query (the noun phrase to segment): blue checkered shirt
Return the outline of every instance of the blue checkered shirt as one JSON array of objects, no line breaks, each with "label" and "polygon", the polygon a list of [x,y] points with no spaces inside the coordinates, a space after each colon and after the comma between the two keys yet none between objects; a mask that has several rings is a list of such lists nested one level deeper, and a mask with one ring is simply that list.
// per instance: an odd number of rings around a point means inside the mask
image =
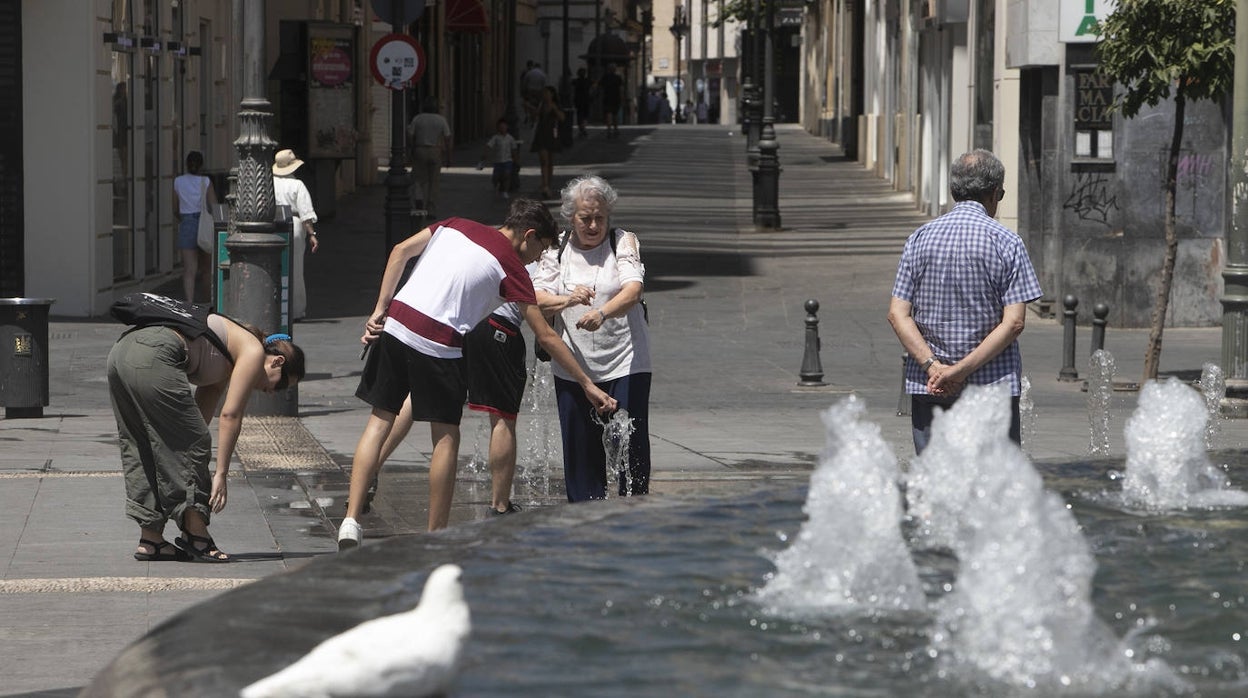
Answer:
[{"label": "blue checkered shirt", "polygon": [[[892,296],[912,304],[912,316],[937,360],[950,366],[967,355],[1001,322],[1004,306],[1036,300],[1042,295],[1039,283],[1021,238],[988,215],[982,203],[963,200],[948,213],[917,229],[907,241],[899,263]],[[968,383],[989,384],[1009,379],[1013,396],[1020,392],[1021,357],[1016,340],[1006,350],[983,365],[968,378]],[[906,360],[905,385],[907,394],[925,394],[927,378],[915,356]]]}]

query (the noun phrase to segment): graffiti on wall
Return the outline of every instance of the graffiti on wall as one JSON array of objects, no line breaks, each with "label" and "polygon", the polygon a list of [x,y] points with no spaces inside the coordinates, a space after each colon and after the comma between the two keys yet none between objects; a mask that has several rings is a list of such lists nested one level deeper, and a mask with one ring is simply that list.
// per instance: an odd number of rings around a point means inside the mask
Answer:
[{"label": "graffiti on wall", "polygon": [[[1220,198],[1212,194],[1211,189],[1223,186],[1217,172],[1217,157],[1208,153],[1184,151],[1180,153],[1176,175],[1176,218],[1199,228],[1208,223],[1209,206]],[[1162,168],[1160,181],[1164,182],[1169,157],[1168,153],[1161,153],[1161,164]]]},{"label": "graffiti on wall", "polygon": [[1112,191],[1112,179],[1105,174],[1098,172],[1081,172],[1075,174],[1072,188],[1063,204],[1064,209],[1072,211],[1080,220],[1097,222],[1108,226],[1111,212],[1119,210],[1118,198]]}]

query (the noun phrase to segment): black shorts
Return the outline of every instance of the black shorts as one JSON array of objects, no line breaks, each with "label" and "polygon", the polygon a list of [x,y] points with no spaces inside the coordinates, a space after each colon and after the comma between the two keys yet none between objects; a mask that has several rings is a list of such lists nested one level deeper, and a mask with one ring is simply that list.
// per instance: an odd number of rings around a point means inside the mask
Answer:
[{"label": "black shorts", "polygon": [[463,374],[463,360],[431,357],[409,347],[390,334],[382,333],[369,351],[356,396],[374,407],[395,414],[399,412],[405,399],[412,395],[412,421],[432,422],[459,425],[467,390]]},{"label": "black shorts", "polygon": [[468,407],[474,410],[495,413],[506,419],[515,420],[520,409],[527,376],[525,367],[526,355],[525,341],[518,327],[501,316],[491,315],[466,335],[464,341],[464,367],[468,388]]}]

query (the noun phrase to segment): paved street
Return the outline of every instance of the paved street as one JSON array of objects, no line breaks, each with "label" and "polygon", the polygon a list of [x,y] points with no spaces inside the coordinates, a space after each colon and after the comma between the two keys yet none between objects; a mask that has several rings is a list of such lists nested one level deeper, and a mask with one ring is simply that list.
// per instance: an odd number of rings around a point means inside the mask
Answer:
[{"label": "paved street", "polygon": [[[779,128],[783,231],[756,231],[751,222],[751,189],[742,136],[724,126],[623,127],[620,140],[607,141],[599,129],[556,158],[558,183],[584,171],[602,174],[618,187],[621,196],[612,223],[637,231],[642,242],[655,368],[651,410],[655,496],[751,486],[761,480],[806,478],[825,442],[819,412],[849,393],[859,394],[900,460],[911,456],[908,418],[898,416],[901,350],[884,316],[898,256],[906,236],[924,220],[904,195],[841,156],[838,148],[791,125]],[[336,217],[318,224],[323,249],[307,261],[310,318],[296,326],[295,339],[307,350],[309,374],[300,386],[299,419],[249,418],[231,479],[229,507],[212,521],[213,536],[240,561],[227,565],[134,562],[135,528],[123,515],[123,489],[104,372],[105,356],[122,327],[108,321],[54,318],[51,327],[51,403],[42,419],[0,419],[0,675],[9,694],[73,695],[127,645],[182,609],[258,578],[291,570],[334,549],[333,536],[342,515],[349,461],[368,412],[353,395],[361,368],[358,339],[384,264],[383,187],[362,189],[338,201]],[[1036,409],[1026,448],[1034,459],[1061,460],[1087,456],[1089,437],[1085,395],[1079,382],[1060,382],[1062,330],[1057,321],[1030,314],[1021,347]],[[417,425],[385,470],[374,512],[365,518],[366,538],[422,532],[425,520],[428,429]],[[551,404],[538,400],[522,416],[517,502],[529,507],[563,506],[558,456],[541,448],[558,440]],[[480,144],[465,144],[443,177],[444,213],[499,223],[507,203],[492,194],[488,170],[475,170]],[[477,465],[486,440],[484,418],[466,412],[461,469],[451,526],[487,516],[488,472]],[[1167,329],[1161,370],[1192,380],[1220,356],[1221,330]],[[1106,340],[1122,380],[1139,380],[1147,331],[1110,328]],[[824,387],[799,387],[808,299],[817,299]],[[1112,452],[1123,454],[1122,426],[1135,405],[1135,393],[1121,391],[1111,412]],[[1244,448],[1242,423],[1224,426],[1219,447]],[[537,190],[536,158],[525,152],[522,192]],[[1085,373],[1090,330],[1079,329],[1077,368]]]}]

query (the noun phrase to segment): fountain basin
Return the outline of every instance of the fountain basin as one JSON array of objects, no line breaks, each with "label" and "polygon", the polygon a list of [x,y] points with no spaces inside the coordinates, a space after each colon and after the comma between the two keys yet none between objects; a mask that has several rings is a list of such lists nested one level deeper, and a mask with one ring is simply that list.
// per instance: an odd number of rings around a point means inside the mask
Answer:
[{"label": "fountain basin", "polygon": [[[430,534],[397,537],[366,545],[355,553],[319,558],[297,571],[265,579],[210,600],[169,620],[119,654],[82,695],[225,696],[295,660],[322,640],[366,620],[414,606],[428,572],[445,562],[459,563],[474,625],[456,695],[733,696],[973,696],[1036,695],[1035,691],[953,672],[934,655],[930,615],[921,611],[888,612],[851,605],[797,619],[767,614],[754,595],[805,521],[806,485],[744,481],[716,496],[657,496],[548,507]],[[1248,626],[1244,561],[1248,559],[1248,510],[1241,508],[1149,512],[1124,510],[1113,497],[1122,460],[1036,463],[1049,489],[1063,494],[1097,562],[1092,598],[1096,614],[1135,654],[1134,660],[1160,659],[1199,696],[1242,696],[1248,683]],[[956,580],[956,562],[940,551],[914,550],[914,557],[928,600],[937,601]],[[1248,481],[1248,450],[1211,453],[1235,484]],[[1177,688],[1151,684],[1141,695],[1179,695]]]}]

